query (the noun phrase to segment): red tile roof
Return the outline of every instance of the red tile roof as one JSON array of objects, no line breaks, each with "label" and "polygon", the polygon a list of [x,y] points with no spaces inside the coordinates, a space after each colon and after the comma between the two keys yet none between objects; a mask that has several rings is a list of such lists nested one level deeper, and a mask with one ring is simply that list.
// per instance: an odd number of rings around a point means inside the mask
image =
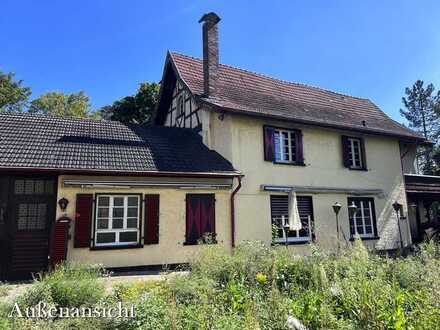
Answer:
[{"label": "red tile roof", "polygon": [[419,134],[391,119],[373,103],[367,99],[359,98],[301,84],[284,81],[225,65],[219,65],[219,83],[216,95],[203,99],[203,69],[202,60],[173,52],[170,57],[176,68],[180,77],[194,95],[201,96],[203,101],[231,112],[275,118],[300,122],[308,124],[342,128],[379,134],[390,135],[419,140],[425,140]]}]

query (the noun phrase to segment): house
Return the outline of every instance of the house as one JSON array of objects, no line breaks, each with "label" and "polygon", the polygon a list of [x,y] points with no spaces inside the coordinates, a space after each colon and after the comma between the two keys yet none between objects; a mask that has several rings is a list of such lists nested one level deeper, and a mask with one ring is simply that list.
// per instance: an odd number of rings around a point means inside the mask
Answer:
[{"label": "house", "polygon": [[[417,145],[428,143],[420,135],[392,120],[371,101],[300,84],[282,81],[251,72],[219,64],[218,15],[210,13],[203,16],[203,60],[171,52],[166,57],[158,105],[154,118],[154,126],[126,125],[115,122],[8,113],[0,115],[0,279],[22,278],[63,261],[100,263],[107,267],[131,267],[187,263],[201,248],[198,243],[210,232],[213,242],[229,250],[243,240],[259,240],[271,244],[274,227],[277,241],[289,245],[293,252],[306,253],[311,240],[330,250],[337,246],[338,239],[348,241],[358,236],[371,248],[393,249],[420,239],[423,229],[429,221],[429,203],[440,195],[440,179],[418,175],[414,166]],[[336,223],[333,207],[336,203],[341,206]],[[300,224],[297,230],[287,228],[294,220]],[[397,218],[393,204],[399,212]]]}]

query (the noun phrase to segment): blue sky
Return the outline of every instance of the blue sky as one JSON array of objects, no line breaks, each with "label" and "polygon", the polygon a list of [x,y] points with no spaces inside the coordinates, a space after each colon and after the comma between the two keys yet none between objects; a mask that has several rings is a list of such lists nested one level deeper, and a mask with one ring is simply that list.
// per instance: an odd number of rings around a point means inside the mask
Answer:
[{"label": "blue sky", "polygon": [[217,1],[210,0],[198,1],[86,0],[64,1],[60,0],[22,1],[2,0],[0,6],[0,70],[12,71],[33,90],[33,98],[44,92],[56,90],[67,92],[85,91],[91,98],[94,108],[106,105],[123,96],[134,94],[140,81],[160,81],[166,49],[201,57],[201,30],[198,20],[204,12],[216,11],[222,19],[220,26],[220,61],[224,63],[286,80],[304,83],[361,97],[369,98],[395,119],[402,121],[399,114],[404,89],[418,79],[433,83],[440,89],[440,1],[435,1]]}]

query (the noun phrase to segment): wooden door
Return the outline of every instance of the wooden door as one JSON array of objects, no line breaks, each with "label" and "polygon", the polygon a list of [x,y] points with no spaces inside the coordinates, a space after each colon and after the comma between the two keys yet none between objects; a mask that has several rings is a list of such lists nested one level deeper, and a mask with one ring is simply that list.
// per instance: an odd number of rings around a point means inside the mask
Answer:
[{"label": "wooden door", "polygon": [[5,280],[7,272],[8,250],[8,246],[7,241],[8,237],[8,233],[6,224],[8,203],[9,187],[9,177],[5,176],[0,176],[0,281]]},{"label": "wooden door", "polygon": [[29,278],[35,273],[46,270],[48,265],[49,234],[51,225],[55,217],[56,205],[56,182],[55,178],[47,177],[11,177],[9,181],[9,194],[7,218],[7,249],[8,253],[7,268],[7,279],[22,279]]}]

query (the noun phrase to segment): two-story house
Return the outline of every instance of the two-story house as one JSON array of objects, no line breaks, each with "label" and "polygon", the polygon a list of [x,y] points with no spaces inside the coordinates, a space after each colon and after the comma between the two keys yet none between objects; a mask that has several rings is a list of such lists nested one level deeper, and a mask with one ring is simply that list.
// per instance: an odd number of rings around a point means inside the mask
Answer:
[{"label": "two-story house", "polygon": [[[305,253],[311,240],[326,248],[336,248],[338,240],[348,242],[358,235],[368,246],[380,249],[391,249],[410,244],[429,220],[429,202],[440,196],[438,179],[417,175],[414,168],[415,152],[418,144],[427,143],[422,137],[391,119],[370,101],[309,86],[279,80],[251,72],[219,64],[218,15],[210,13],[203,16],[203,60],[171,52],[166,56],[158,106],[154,118],[155,126],[125,125],[116,122],[62,118],[24,114],[0,113],[0,280],[25,277],[63,261],[97,263],[116,268],[188,263],[200,250],[200,245],[208,232],[217,244],[229,250],[243,240],[261,240],[270,245],[273,240],[291,245],[292,252]],[[399,220],[392,209],[399,202]],[[335,205],[340,207],[336,226]]]},{"label": "two-story house", "polygon": [[[369,100],[341,94],[318,88],[280,80],[225,65],[219,64],[218,23],[220,19],[215,13],[202,16],[203,28],[203,60],[171,52],[167,54],[158,109],[155,120],[156,125],[191,128],[200,133],[206,145],[230,161],[244,175],[236,201],[235,237],[238,241],[258,239],[270,244],[272,237],[272,225],[278,226],[278,241],[302,245],[313,240],[326,247],[335,246],[337,231],[335,215],[332,206],[338,202],[342,207],[339,214],[340,235],[349,240],[357,233],[369,246],[381,249],[392,249],[399,245],[401,236],[404,246],[411,242],[409,222],[404,220],[408,212],[402,164],[413,166],[417,144],[424,143],[424,139],[416,133],[391,119]],[[288,219],[288,193],[293,190],[296,194],[302,226],[300,231],[288,231],[286,238],[282,219]],[[401,205],[401,235],[398,230],[397,217],[392,206],[396,201]],[[357,205],[356,214],[349,216],[348,205]]]}]

